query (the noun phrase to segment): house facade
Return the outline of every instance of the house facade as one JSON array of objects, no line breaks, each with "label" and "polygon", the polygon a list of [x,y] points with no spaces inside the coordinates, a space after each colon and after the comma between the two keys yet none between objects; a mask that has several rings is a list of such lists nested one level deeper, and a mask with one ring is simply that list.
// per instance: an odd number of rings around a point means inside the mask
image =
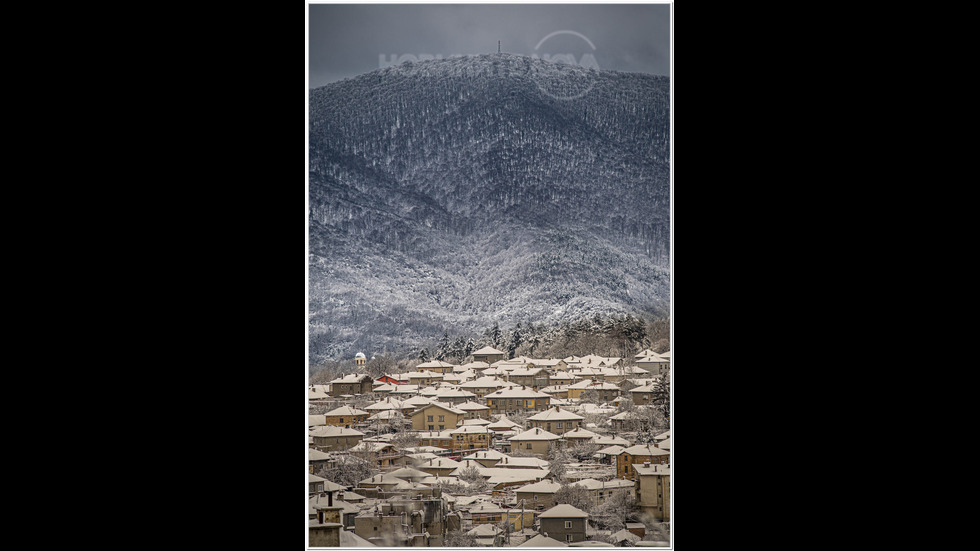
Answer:
[{"label": "house facade", "polygon": [[352,428],[355,424],[365,422],[371,413],[357,409],[350,406],[341,406],[325,414],[325,424],[328,425],[348,428]]},{"label": "house facade", "polygon": [[561,436],[549,432],[540,428],[533,428],[514,436],[509,439],[513,451],[517,449],[531,453],[539,457],[543,458],[547,456],[551,448],[559,442]]},{"label": "house facade", "polygon": [[642,512],[651,518],[664,522],[670,522],[670,466],[662,464],[633,464],[632,467],[636,474],[636,495],[637,505]]},{"label": "house facade", "polygon": [[632,466],[635,464],[669,464],[669,452],[665,450],[658,448],[651,444],[639,445],[626,448],[617,456],[617,478],[621,479],[625,478],[636,481],[636,473]]},{"label": "house facade", "polygon": [[568,431],[581,427],[584,420],[584,417],[567,410],[563,410],[560,406],[556,406],[545,411],[531,416],[526,419],[529,428],[538,428],[543,429],[554,434],[561,435]]},{"label": "house facade", "polygon": [[373,389],[373,379],[368,374],[351,374],[331,381],[331,386],[330,395],[335,396],[366,394],[371,393]]},{"label": "house facade", "polygon": [[359,444],[365,436],[362,432],[352,429],[333,426],[324,426],[317,428],[310,432],[312,439],[313,447],[323,452],[347,450]]},{"label": "house facade", "polygon": [[422,431],[439,431],[455,429],[461,420],[465,418],[465,412],[440,403],[431,403],[420,408],[411,414],[413,430]]},{"label": "house facade", "polygon": [[525,386],[498,390],[483,396],[492,415],[512,413],[519,411],[543,411],[549,408],[551,397],[547,394],[535,391]]},{"label": "house facade", "polygon": [[549,537],[568,544],[587,540],[586,529],[588,514],[581,510],[568,504],[559,504],[543,512],[538,515],[539,527],[539,534],[547,533]]}]

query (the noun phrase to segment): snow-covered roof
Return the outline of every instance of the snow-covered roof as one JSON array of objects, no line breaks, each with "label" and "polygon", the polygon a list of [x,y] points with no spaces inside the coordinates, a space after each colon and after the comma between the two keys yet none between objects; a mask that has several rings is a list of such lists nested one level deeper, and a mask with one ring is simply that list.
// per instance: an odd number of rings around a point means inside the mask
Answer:
[{"label": "snow-covered roof", "polygon": [[327,416],[351,416],[366,415],[369,413],[366,411],[360,410],[348,405],[345,405],[330,411],[325,414]]},{"label": "snow-covered roof", "polygon": [[567,439],[567,438],[576,439],[593,439],[599,435],[596,433],[580,427],[570,431],[566,431],[562,436]]},{"label": "snow-covered roof", "polygon": [[538,392],[526,387],[521,388],[517,387],[512,387],[510,388],[503,388],[485,395],[484,399],[495,398],[551,398],[548,394]]},{"label": "snow-covered roof", "polygon": [[558,406],[557,406],[528,417],[527,418],[528,420],[539,421],[553,421],[576,420],[583,420],[583,417],[566,409],[562,409]]},{"label": "snow-covered roof", "polygon": [[472,353],[474,355],[502,354],[505,353],[490,346],[486,346]]},{"label": "snow-covered roof", "polygon": [[517,492],[548,493],[552,493],[556,492],[561,488],[561,484],[546,479],[514,489]]},{"label": "snow-covered roof", "polygon": [[630,455],[643,456],[652,456],[669,455],[668,451],[656,447],[651,444],[640,444],[642,445],[637,445],[626,448],[620,453],[626,453]]},{"label": "snow-covered roof", "polygon": [[326,437],[349,436],[364,436],[364,433],[357,430],[334,426],[323,426],[313,429],[310,433],[310,435],[316,437]]},{"label": "snow-covered roof", "polygon": [[453,406],[457,409],[467,411],[479,411],[491,409],[487,406],[476,402],[468,401]]},{"label": "snow-covered roof", "polygon": [[589,514],[569,504],[559,504],[539,514],[537,518],[587,518]]},{"label": "snow-covered roof", "polygon": [[538,534],[517,546],[520,547],[567,547],[567,544],[542,534]]},{"label": "snow-covered roof", "polygon": [[572,483],[569,485],[582,487],[590,490],[635,487],[635,482],[631,480],[614,479],[603,481],[589,478],[585,478]]},{"label": "snow-covered roof", "polygon": [[539,428],[533,428],[511,437],[509,440],[514,441],[538,441],[557,440],[561,438],[560,436]]}]

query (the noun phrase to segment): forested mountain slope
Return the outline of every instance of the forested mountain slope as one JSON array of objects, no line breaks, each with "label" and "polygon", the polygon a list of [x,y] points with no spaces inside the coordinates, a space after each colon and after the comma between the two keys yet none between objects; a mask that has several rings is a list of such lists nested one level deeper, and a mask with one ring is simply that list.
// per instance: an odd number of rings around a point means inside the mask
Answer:
[{"label": "forested mountain slope", "polygon": [[506,53],[401,64],[311,90],[309,111],[310,171],[309,193],[310,361],[395,351],[443,336],[479,333],[496,322],[505,327],[520,321],[549,324],[602,312],[667,312],[669,297],[669,83],[667,77],[593,70]]}]

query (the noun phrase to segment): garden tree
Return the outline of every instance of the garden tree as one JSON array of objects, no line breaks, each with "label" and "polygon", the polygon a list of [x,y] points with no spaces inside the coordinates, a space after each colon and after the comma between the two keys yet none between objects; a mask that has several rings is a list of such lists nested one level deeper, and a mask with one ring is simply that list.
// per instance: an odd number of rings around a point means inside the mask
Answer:
[{"label": "garden tree", "polygon": [[669,419],[670,411],[670,385],[668,373],[661,374],[661,376],[656,385],[654,395],[652,400],[652,404],[660,408],[662,414],[665,419]]},{"label": "garden tree", "polygon": [[464,482],[468,485],[467,492],[471,495],[488,492],[490,489],[489,484],[484,476],[482,475],[477,467],[471,466],[459,470],[457,477],[460,481]]},{"label": "garden tree", "polygon": [[394,360],[387,356],[376,356],[367,362],[365,369],[366,373],[376,379],[387,373],[393,373],[396,369],[396,364]]},{"label": "garden tree", "polygon": [[589,441],[573,445],[568,447],[567,452],[571,459],[575,461],[582,462],[593,461],[594,459],[593,455],[600,449],[600,446],[593,442]]},{"label": "garden tree", "polygon": [[405,448],[418,446],[418,438],[414,431],[410,431],[411,421],[399,413],[401,416],[402,422],[398,430],[393,432],[396,434],[391,438],[390,442],[395,448],[400,450]]},{"label": "garden tree", "polygon": [[616,492],[602,503],[592,509],[589,519],[595,527],[601,530],[607,530],[614,532],[624,529],[627,516],[633,512],[634,508],[634,498],[629,492],[621,491]]},{"label": "garden tree", "polygon": [[498,349],[502,346],[503,340],[502,334],[498,322],[495,322],[493,327],[489,330],[489,341],[491,346]]},{"label": "garden tree", "polygon": [[435,357],[436,360],[443,361],[449,353],[450,343],[448,331],[444,330],[444,334],[441,340],[439,341]]},{"label": "garden tree", "polygon": [[566,483],[560,485],[559,489],[554,493],[555,504],[568,504],[590,514],[593,507],[593,502],[589,491],[582,487]]},{"label": "garden tree", "polygon": [[515,357],[515,353],[522,343],[524,338],[521,324],[519,321],[512,331],[507,347],[507,351],[510,358]]},{"label": "garden tree", "polygon": [[326,479],[341,485],[349,487],[356,486],[360,481],[379,473],[374,462],[355,455],[346,455],[344,456],[338,456],[335,462],[323,468],[319,471],[318,475]]},{"label": "garden tree", "polygon": [[568,465],[573,459],[572,455],[564,444],[557,443],[549,448],[546,459],[549,463],[550,478],[560,484],[568,483],[566,475]]},{"label": "garden tree", "polygon": [[443,541],[445,547],[461,548],[472,547],[476,547],[477,541],[476,536],[467,534],[467,531],[459,530],[453,530],[447,532]]},{"label": "garden tree", "polygon": [[598,404],[601,400],[599,394],[597,390],[593,388],[589,388],[583,392],[580,396],[579,402],[582,403]]}]

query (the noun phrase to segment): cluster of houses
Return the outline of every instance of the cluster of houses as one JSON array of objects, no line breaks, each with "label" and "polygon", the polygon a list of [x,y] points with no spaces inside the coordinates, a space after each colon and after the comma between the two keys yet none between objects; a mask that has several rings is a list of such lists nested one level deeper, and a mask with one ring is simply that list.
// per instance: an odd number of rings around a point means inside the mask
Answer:
[{"label": "cluster of houses", "polygon": [[[662,398],[659,380],[670,371],[670,355],[646,350],[629,360],[591,355],[558,359],[506,358],[503,352],[487,347],[475,352],[470,363],[456,365],[440,361],[423,362],[410,372],[388,374],[375,378],[359,371],[307,389],[310,407],[320,413],[308,415],[309,547],[455,547],[460,533],[476,546],[560,547],[565,546],[667,546],[670,517],[670,430],[637,436],[635,420]],[[634,519],[615,533],[590,523],[590,510],[627,493]],[[371,464],[373,475],[343,484],[321,475],[335,471],[351,455]],[[577,507],[556,498],[564,484],[586,491],[588,500]],[[577,446],[589,457],[552,465],[548,459]],[[628,395],[632,407],[619,408]],[[467,491],[478,480],[480,492]]]}]

